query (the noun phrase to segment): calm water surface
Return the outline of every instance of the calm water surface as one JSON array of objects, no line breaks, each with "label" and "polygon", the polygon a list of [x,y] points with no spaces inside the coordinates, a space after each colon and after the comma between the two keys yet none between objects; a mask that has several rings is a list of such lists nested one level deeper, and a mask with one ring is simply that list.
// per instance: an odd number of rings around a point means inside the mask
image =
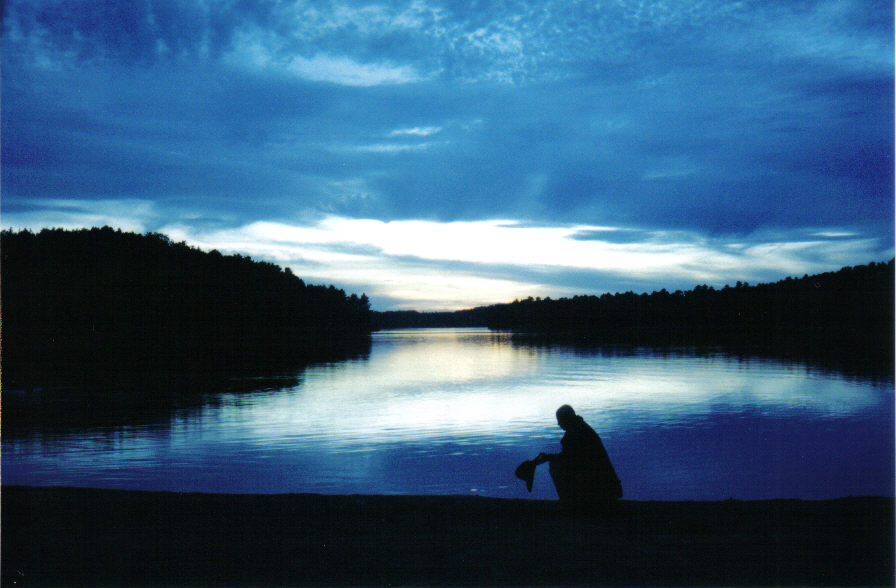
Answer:
[{"label": "calm water surface", "polygon": [[[513,344],[508,335],[481,329],[441,329],[376,332],[369,358],[311,367],[281,380],[246,380],[159,406],[135,416],[108,398],[101,409],[118,422],[90,421],[51,427],[32,417],[27,428],[8,423],[32,402],[14,391],[4,392],[4,437],[2,443],[2,483],[162,490],[256,493],[309,492],[319,493],[472,494],[506,497],[556,498],[546,468],[539,468],[531,495],[513,475],[514,466],[542,451],[558,451],[561,432],[552,416],[559,405],[569,402],[601,435],[630,499],[825,498],[853,495],[894,495],[894,396],[892,383],[863,380],[770,360],[734,358],[720,353],[660,353],[643,350],[606,350],[589,352]],[[44,393],[40,415],[68,412],[63,393]],[[56,402],[63,408],[49,410],[45,404]]]}]

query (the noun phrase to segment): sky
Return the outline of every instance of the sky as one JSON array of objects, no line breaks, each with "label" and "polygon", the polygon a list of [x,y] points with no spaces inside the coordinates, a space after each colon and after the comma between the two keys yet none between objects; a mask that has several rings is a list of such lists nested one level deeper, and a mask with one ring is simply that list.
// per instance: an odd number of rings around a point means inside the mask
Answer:
[{"label": "sky", "polygon": [[80,1],[6,0],[2,28],[2,191],[0,222],[5,229],[110,226],[133,232],[159,232],[202,249],[242,254],[288,267],[307,282],[368,294],[374,310],[451,310],[536,296],[551,297],[766,282],[894,257],[894,7],[890,0],[699,1],[603,0],[487,1],[414,0],[399,2],[203,0]]}]

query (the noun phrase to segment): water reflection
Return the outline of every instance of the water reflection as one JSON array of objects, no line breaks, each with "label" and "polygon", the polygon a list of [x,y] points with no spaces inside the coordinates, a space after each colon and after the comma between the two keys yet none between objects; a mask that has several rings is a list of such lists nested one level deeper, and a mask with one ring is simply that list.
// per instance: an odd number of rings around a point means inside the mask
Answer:
[{"label": "water reflection", "polygon": [[151,426],[165,426],[172,420],[192,418],[192,414],[204,407],[219,405],[225,398],[236,399],[243,394],[262,394],[267,391],[298,387],[301,383],[301,372],[293,370],[282,373],[250,376],[208,372],[196,373],[140,372],[109,370],[103,378],[27,390],[7,389],[2,392],[3,409],[2,436],[7,439],[30,435],[55,436],[91,429],[120,433],[134,427]]},{"label": "water reflection", "polygon": [[[893,494],[893,384],[844,377],[770,359],[740,359],[705,350],[700,353],[618,349],[592,351],[518,345],[505,334],[476,329],[381,332],[375,335],[369,358],[308,367],[304,372],[262,381],[235,380],[204,382],[201,393],[168,393],[175,408],[146,411],[138,402],[135,416],[113,411],[113,419],[48,428],[41,422],[4,418],[3,483],[63,484],[193,491],[371,493],[481,493],[495,496],[530,497],[512,472],[516,464],[544,450],[556,452],[561,432],[552,418],[558,405],[569,403],[600,433],[623,482],[627,499],[667,499],[800,497],[821,498],[854,494]],[[553,498],[553,490],[546,473],[538,473],[532,497]],[[165,398],[163,384],[154,384],[155,398]]]}]

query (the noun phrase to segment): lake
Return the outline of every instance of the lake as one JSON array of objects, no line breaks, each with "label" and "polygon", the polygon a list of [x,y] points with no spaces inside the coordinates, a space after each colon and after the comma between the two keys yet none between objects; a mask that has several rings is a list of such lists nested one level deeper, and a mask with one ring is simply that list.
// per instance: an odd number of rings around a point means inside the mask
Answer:
[{"label": "lake", "polygon": [[853,495],[894,495],[894,396],[892,380],[878,381],[772,359],[729,355],[717,350],[604,348],[587,350],[516,343],[509,334],[480,329],[424,329],[375,332],[369,357],[309,367],[295,373],[184,381],[124,377],[102,394],[81,390],[3,391],[2,483],[111,488],[240,493],[453,494],[556,499],[546,466],[539,468],[531,494],[513,474],[517,464],[544,451],[557,452],[562,434],[553,414],[560,405],[570,403],[601,436],[624,487],[625,498],[638,500],[803,498],[821,499]]}]

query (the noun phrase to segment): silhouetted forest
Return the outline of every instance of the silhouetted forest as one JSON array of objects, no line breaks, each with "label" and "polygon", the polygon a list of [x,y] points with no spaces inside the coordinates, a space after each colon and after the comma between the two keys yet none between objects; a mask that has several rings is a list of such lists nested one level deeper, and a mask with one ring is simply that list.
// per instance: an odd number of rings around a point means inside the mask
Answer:
[{"label": "silhouetted forest", "polygon": [[488,307],[478,307],[478,308],[459,311],[431,311],[423,312],[410,310],[406,311],[386,311],[373,313],[373,321],[376,329],[422,328],[457,327],[482,327],[487,326],[488,312]]},{"label": "silhouetted forest", "polygon": [[820,274],[754,285],[740,282],[718,289],[703,284],[687,291],[668,292],[664,289],[650,293],[624,293],[576,296],[572,298],[533,298],[450,313],[376,313],[375,325],[385,328],[424,326],[479,326],[512,331],[531,342],[560,342],[581,345],[620,344],[654,346],[677,345],[713,345],[745,350],[756,350],[799,359],[815,359],[859,369],[892,372],[894,348],[894,263],[892,259],[887,263],[871,263]]},{"label": "silhouetted forest", "polygon": [[106,228],[72,231],[2,232],[2,370],[5,385],[40,382],[52,375],[100,373],[110,368],[143,368],[227,369],[304,363],[368,353],[372,328],[479,326],[512,331],[528,342],[585,345],[708,345],[763,351],[799,359],[818,359],[865,370],[892,372],[894,343],[894,261],[842,268],[838,271],[756,285],[741,283],[719,289],[703,285],[687,291],[588,295],[557,299],[535,298],[453,312],[370,312],[368,298],[325,286],[309,285],[286,269],[239,255],[204,252],[158,234],[139,235]]},{"label": "silhouetted forest", "polygon": [[204,252],[158,234],[138,235],[105,227],[72,231],[58,229],[2,233],[2,365],[4,384],[40,382],[51,376],[121,368],[232,369],[249,366],[270,366],[340,358],[369,351],[372,324],[368,298],[330,287],[309,285],[286,269],[239,255],[223,255],[217,251]]}]

